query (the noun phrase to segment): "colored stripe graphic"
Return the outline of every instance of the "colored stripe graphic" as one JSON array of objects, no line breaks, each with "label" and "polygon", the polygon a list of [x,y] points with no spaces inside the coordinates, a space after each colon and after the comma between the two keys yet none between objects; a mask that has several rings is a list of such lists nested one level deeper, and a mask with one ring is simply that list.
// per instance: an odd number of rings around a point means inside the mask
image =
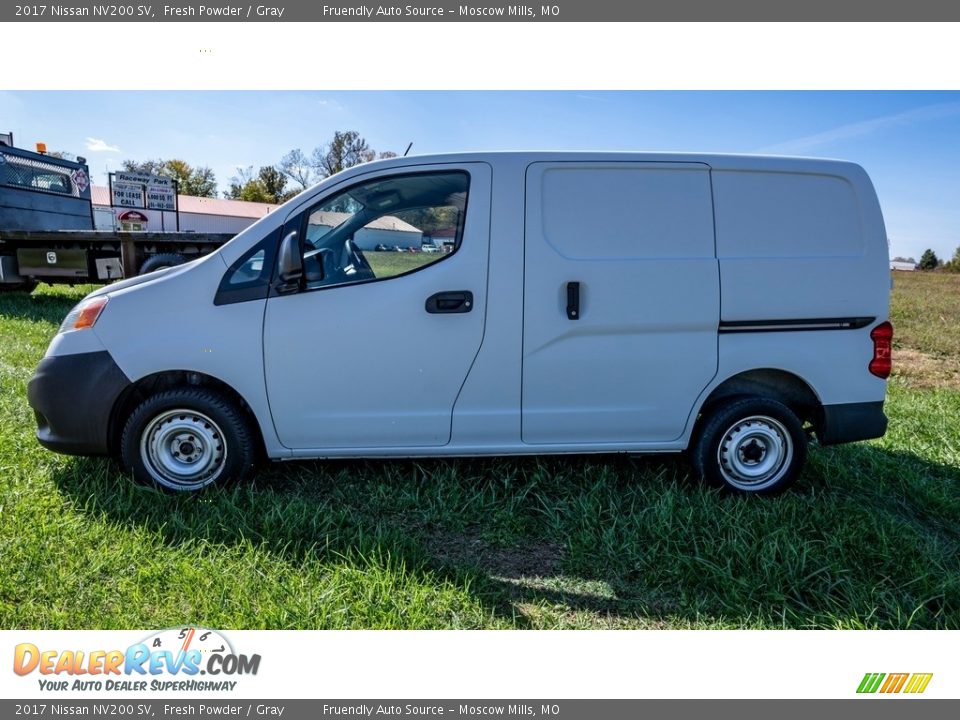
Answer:
[{"label": "colored stripe graphic", "polygon": [[881,693],[899,693],[909,677],[909,673],[892,673],[888,675],[886,680],[880,690]]},{"label": "colored stripe graphic", "polygon": [[857,689],[856,693],[875,693],[879,687],[881,682],[885,678],[885,673],[866,673],[859,686]]},{"label": "colored stripe graphic", "polygon": [[903,692],[908,693],[923,693],[932,678],[933,674],[931,673],[914,673]]},{"label": "colored stripe graphic", "polygon": [[888,674],[880,673],[866,673],[855,692],[862,694],[870,694],[879,692],[883,694],[893,694],[902,693],[916,694],[923,693],[933,677],[933,673],[892,673]]}]

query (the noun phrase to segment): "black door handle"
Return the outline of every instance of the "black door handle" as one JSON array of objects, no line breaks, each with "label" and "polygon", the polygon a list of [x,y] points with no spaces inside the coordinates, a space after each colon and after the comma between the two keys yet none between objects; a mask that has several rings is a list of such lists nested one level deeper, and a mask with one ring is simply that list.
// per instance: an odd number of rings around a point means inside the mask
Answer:
[{"label": "black door handle", "polygon": [[578,320],[580,316],[580,283],[577,281],[567,283],[567,304],[566,309],[568,320]]},{"label": "black door handle", "polygon": [[427,298],[425,305],[426,312],[433,314],[444,313],[466,313],[471,311],[473,306],[473,294],[469,291],[446,291],[434,294]]}]

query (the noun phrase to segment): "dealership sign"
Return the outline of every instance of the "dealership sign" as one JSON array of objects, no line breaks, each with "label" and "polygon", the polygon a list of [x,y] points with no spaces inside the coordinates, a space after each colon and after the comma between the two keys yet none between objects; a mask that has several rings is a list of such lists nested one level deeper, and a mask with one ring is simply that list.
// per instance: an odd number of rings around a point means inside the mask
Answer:
[{"label": "dealership sign", "polygon": [[166,176],[132,172],[116,172],[110,174],[110,185],[111,203],[112,207],[134,208],[178,212],[177,196],[177,182]]},{"label": "dealership sign", "polygon": [[146,185],[146,207],[150,209],[170,211],[177,211],[177,195],[174,187],[167,187],[152,185]]},{"label": "dealership sign", "polygon": [[116,207],[144,208],[144,186],[139,184],[125,182],[115,181],[111,183],[111,204]]}]

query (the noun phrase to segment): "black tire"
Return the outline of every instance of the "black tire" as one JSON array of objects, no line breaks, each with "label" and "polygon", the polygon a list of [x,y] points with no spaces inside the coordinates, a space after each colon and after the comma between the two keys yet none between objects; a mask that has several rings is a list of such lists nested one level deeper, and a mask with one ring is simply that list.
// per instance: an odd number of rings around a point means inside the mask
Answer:
[{"label": "black tire", "polygon": [[222,485],[247,478],[254,467],[256,456],[255,430],[249,418],[232,399],[207,388],[180,388],[160,392],[148,398],[135,408],[125,423],[121,440],[121,461],[138,482],[174,492],[195,492],[215,484]]},{"label": "black tire", "polygon": [[179,265],[186,262],[186,257],[177,253],[160,253],[162,254],[153,255],[147,258],[140,267],[139,274],[141,275],[158,270]]},{"label": "black tire", "polygon": [[710,486],[741,494],[776,495],[790,487],[797,479],[806,461],[807,449],[807,437],[800,420],[790,408],[776,400],[760,397],[738,398],[711,409],[699,423],[697,436],[691,450],[691,461],[698,476]]},{"label": "black tire", "polygon": [[0,293],[7,292],[19,292],[30,293],[37,287],[38,283],[36,280],[27,280],[23,282],[14,284],[8,283],[0,283]]}]

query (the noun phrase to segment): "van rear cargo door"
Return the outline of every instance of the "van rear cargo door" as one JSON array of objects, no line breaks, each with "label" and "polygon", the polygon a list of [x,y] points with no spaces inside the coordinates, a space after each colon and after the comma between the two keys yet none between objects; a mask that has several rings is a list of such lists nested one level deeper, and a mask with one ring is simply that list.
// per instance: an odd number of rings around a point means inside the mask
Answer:
[{"label": "van rear cargo door", "polygon": [[715,248],[709,166],[696,163],[600,162],[532,163],[527,170],[526,191],[522,413],[522,437],[525,444],[667,443],[680,437],[696,399],[716,373],[720,291]]}]

